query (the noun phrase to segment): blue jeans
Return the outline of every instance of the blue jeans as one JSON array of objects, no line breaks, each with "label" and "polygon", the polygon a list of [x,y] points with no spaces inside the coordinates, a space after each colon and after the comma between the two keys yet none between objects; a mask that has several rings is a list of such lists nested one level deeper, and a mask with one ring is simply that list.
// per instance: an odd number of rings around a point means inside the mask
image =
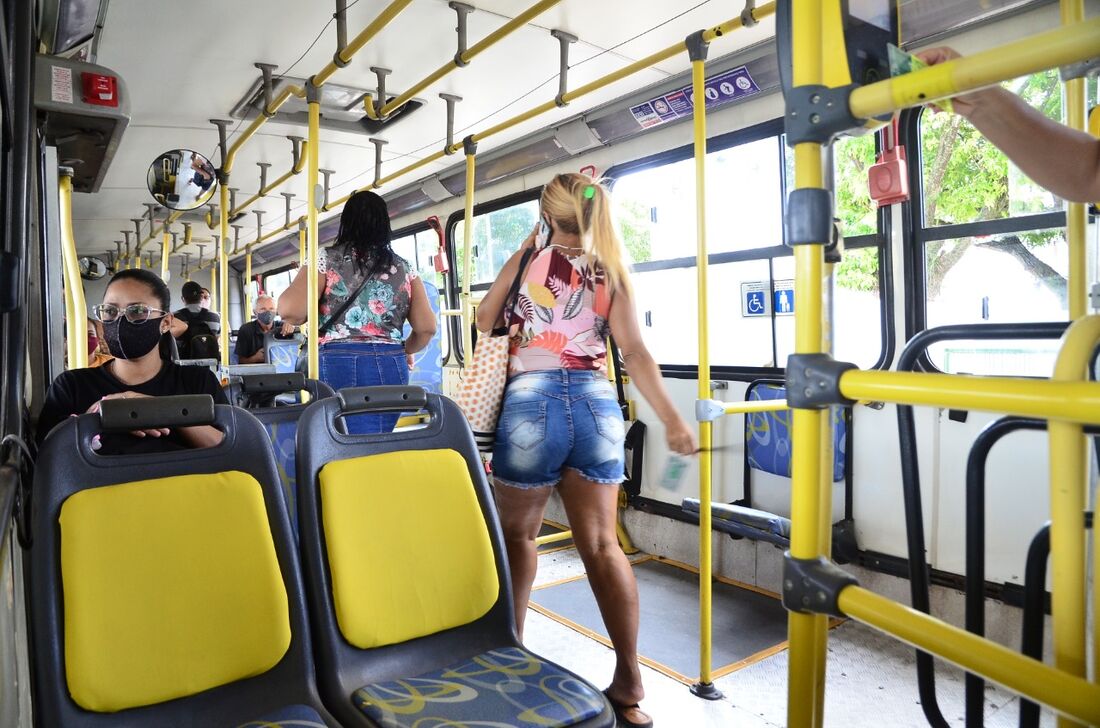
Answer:
[{"label": "blue jeans", "polygon": [[572,469],[591,482],[618,486],[624,479],[625,452],[624,448],[625,424],[615,391],[605,375],[599,372],[582,370],[551,369],[526,372],[514,377],[508,382],[497,430],[492,463],[494,478],[505,485],[524,488],[553,486],[560,481],[564,468]]},{"label": "blue jeans", "polygon": [[[319,352],[319,375],[321,380],[336,390],[344,388],[381,385],[406,385],[410,377],[403,345],[396,343],[354,342],[338,341],[321,345]],[[358,414],[344,419],[348,434],[372,434],[392,432],[400,414]]]}]

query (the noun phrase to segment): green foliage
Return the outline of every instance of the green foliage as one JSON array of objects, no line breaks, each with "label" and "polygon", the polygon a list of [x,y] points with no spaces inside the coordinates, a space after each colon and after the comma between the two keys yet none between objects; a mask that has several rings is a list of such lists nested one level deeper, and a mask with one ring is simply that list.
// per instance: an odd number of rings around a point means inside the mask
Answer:
[{"label": "green foliage", "polygon": [[834,144],[835,191],[835,209],[843,234],[847,236],[871,234],[877,232],[876,208],[870,197],[867,169],[875,162],[875,150],[874,135],[867,135],[843,139]]},{"label": "green foliage", "polygon": [[851,290],[869,292],[877,292],[879,288],[879,259],[878,248],[870,247],[846,251],[841,262],[835,268],[835,279],[838,286]]},{"label": "green foliage", "polygon": [[622,199],[617,206],[616,220],[619,226],[619,232],[632,263],[642,263],[652,260],[652,233],[650,226],[649,210],[639,200]]}]

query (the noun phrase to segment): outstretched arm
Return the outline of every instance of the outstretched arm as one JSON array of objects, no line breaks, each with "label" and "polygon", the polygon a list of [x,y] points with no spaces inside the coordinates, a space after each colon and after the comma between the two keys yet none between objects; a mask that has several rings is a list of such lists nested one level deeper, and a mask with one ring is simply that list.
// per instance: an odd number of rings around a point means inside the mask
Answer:
[{"label": "outstretched arm", "polygon": [[[966,118],[1028,176],[1038,184],[1066,200],[1085,203],[1100,201],[1100,140],[1083,131],[1073,129],[1046,117],[1015,95],[1000,87],[994,87],[953,98],[954,110]],[[942,47],[918,53],[920,58],[932,66],[961,57],[953,49]]]}]

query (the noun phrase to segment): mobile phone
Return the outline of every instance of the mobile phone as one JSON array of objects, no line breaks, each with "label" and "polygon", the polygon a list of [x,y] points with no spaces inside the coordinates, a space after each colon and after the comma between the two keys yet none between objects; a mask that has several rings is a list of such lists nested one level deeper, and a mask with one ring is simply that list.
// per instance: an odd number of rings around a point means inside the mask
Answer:
[{"label": "mobile phone", "polygon": [[547,245],[550,239],[552,230],[546,221],[544,217],[540,217],[535,240],[535,249],[541,249]]}]

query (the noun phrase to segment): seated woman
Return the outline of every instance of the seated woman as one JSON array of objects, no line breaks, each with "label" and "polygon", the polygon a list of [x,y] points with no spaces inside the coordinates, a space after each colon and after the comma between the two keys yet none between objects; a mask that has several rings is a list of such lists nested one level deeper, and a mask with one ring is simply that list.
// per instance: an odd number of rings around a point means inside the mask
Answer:
[{"label": "seated woman", "polygon": [[107,347],[107,343],[104,336],[101,322],[91,317],[87,317],[87,324],[88,348],[89,353],[88,360],[88,367],[93,368],[98,367],[113,359]]},{"label": "seated woman", "polygon": [[[390,217],[384,199],[371,191],[354,192],[344,207],[335,245],[318,253],[317,281],[319,297],[319,378],[334,389],[362,386],[408,384],[412,355],[426,347],[436,332],[436,321],[423,284],[412,265],[396,254],[391,247]],[[278,312],[283,322],[299,326],[306,322],[308,298],[308,270],[301,267],[293,282],[278,299]],[[398,414],[365,414],[346,418],[345,426],[350,434],[391,432],[398,419]],[[407,340],[402,333],[406,319],[412,330]]]},{"label": "seated woman", "polygon": [[[37,439],[40,444],[55,426],[70,416],[98,412],[101,401],[108,399],[209,393],[217,404],[228,404],[227,399],[216,378],[208,368],[183,367],[162,358],[159,345],[172,326],[169,288],[158,276],[148,270],[132,269],[116,273],[107,286],[102,304],[94,307],[94,313],[102,324],[105,340],[113,359],[95,368],[75,369],[64,372],[51,384],[37,424]],[[99,454],[113,454],[213,446],[221,441],[222,433],[211,425],[175,429],[161,428],[138,430],[122,435],[104,435],[100,442]]]}]

